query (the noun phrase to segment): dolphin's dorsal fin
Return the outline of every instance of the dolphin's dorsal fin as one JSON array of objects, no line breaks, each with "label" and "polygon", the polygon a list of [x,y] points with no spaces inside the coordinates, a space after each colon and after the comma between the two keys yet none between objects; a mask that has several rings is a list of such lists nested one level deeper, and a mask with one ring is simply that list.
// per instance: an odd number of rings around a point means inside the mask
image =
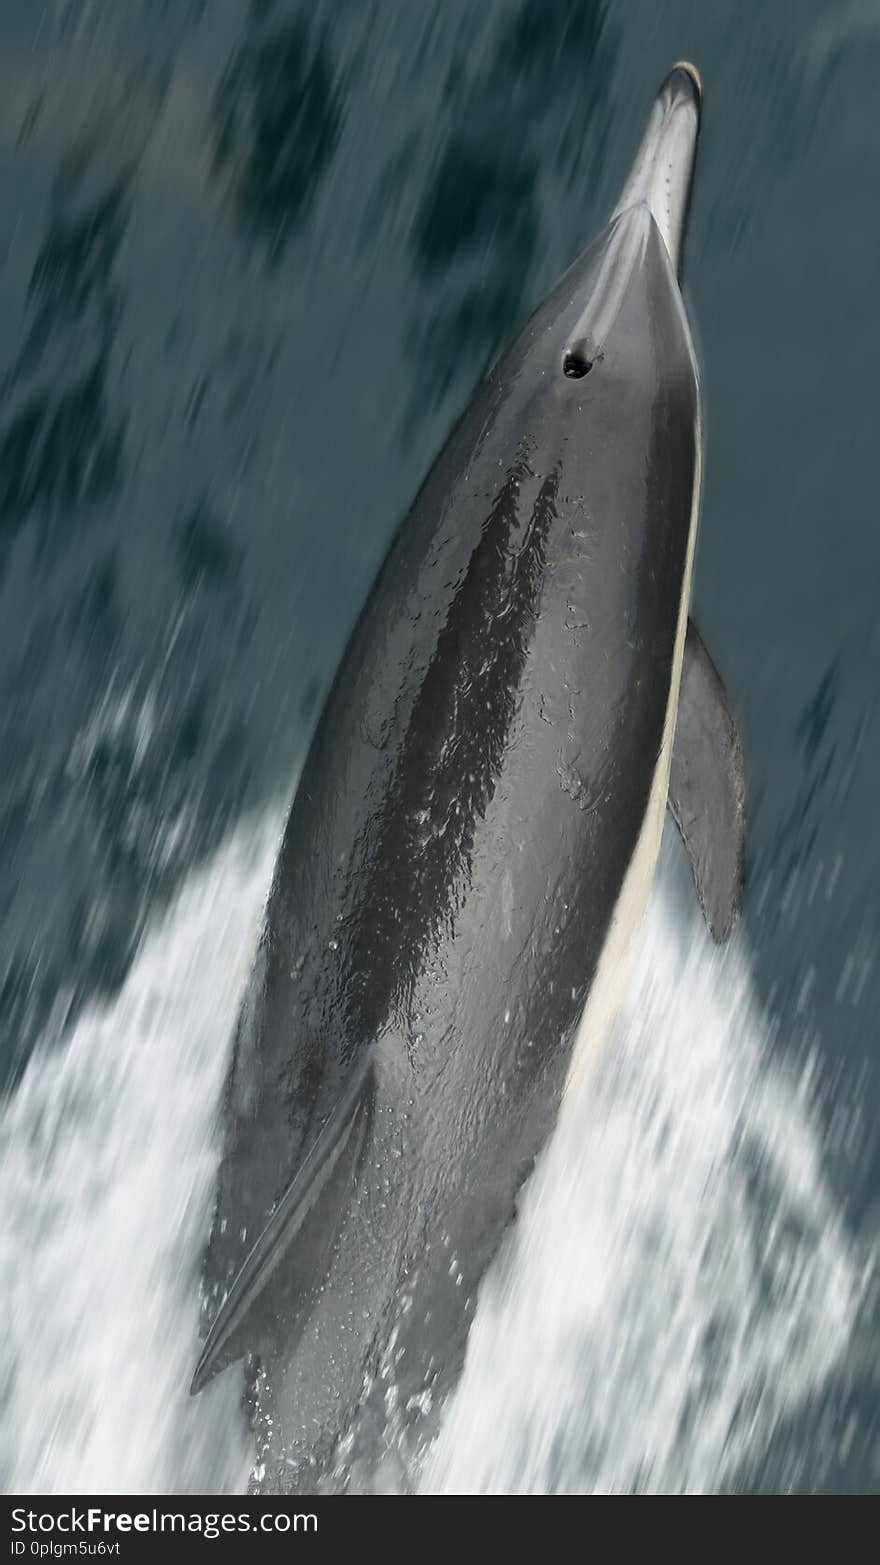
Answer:
[{"label": "dolphin's dorsal fin", "polygon": [[698,898],[714,941],[725,942],[732,931],[740,909],[745,855],[746,783],[741,738],[721,680],[692,622],[688,622],[668,797],[669,808],[683,840],[693,872]]},{"label": "dolphin's dorsal fin", "polygon": [[[321,1196],[332,1197],[334,1183],[349,1179],[360,1139],[352,1134],[357,1123],[365,1120],[373,1062],[371,1050],[366,1050],[360,1062],[354,1067],[340,1099],[244,1261],[209,1331],[189,1389],[195,1394],[237,1355],[230,1350],[232,1338],[236,1335]],[[334,1209],[321,1212],[322,1225],[334,1224],[338,1215],[338,1201]],[[350,1156],[342,1157],[347,1148]]]}]

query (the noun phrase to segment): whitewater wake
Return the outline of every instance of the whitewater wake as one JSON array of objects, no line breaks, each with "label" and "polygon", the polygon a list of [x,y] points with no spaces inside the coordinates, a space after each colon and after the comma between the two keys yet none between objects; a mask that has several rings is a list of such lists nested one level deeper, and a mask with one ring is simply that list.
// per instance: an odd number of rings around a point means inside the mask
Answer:
[{"label": "whitewater wake", "polygon": [[469,1343],[465,1373],[421,1482],[425,1492],[550,1494],[715,1491],[764,1446],[780,1418],[820,1385],[846,1349],[866,1280],[826,1188],[807,1072],[798,1080],[768,1059],[769,1035],[753,1001],[746,958],[738,944],[722,955],[714,950],[697,917],[682,917],[661,877],[647,912],[637,971],[607,1054],[567,1112],[525,1195],[517,1233],[484,1289]]},{"label": "whitewater wake", "polygon": [[198,1329],[197,1274],[216,1165],[214,1122],[237,1008],[252,960],[278,840],[279,819],[236,833],[207,870],[193,878],[162,925],[146,940],[124,987],[113,1004],[81,1017],[64,1046],[35,1055],[0,1121],[2,1308],[5,1334],[0,1352],[0,1396],[3,1412],[0,1470],[6,1491],[32,1494],[229,1492],[246,1485],[250,1454],[234,1376],[225,1376],[195,1401],[188,1396]]},{"label": "whitewater wake", "polygon": [[[796,1080],[770,1057],[767,1026],[754,1005],[745,955],[736,946],[719,959],[702,931],[675,908],[663,874],[651,901],[630,996],[606,1057],[572,1102],[526,1193],[516,1231],[483,1289],[463,1378],[420,1476],[423,1492],[551,1493],[716,1490],[770,1436],[777,1420],[822,1384],[847,1348],[863,1292],[863,1270],[827,1187],[808,1079]],[[197,1267],[216,1161],[215,1113],[234,1019],[252,955],[278,840],[280,815],[235,833],[208,868],[196,874],[143,948],[117,1000],[82,1017],[62,1045],[38,1051],[0,1117],[2,1299],[0,1480],[8,1493],[232,1493],[245,1485],[251,1457],[236,1372],[223,1376],[195,1401],[187,1396],[197,1333]]]}]

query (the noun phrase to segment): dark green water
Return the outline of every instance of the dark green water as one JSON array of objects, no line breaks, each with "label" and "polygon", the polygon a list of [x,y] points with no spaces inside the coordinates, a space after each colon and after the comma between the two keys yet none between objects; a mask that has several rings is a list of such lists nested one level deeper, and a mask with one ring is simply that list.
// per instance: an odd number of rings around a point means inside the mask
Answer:
[{"label": "dark green water", "polygon": [[[619,186],[659,79],[679,56],[695,60],[705,80],[706,115],[687,258],[687,289],[705,376],[708,462],[694,610],[742,717],[753,793],[745,925],[758,997],[778,1028],[777,1050],[814,1059],[826,1178],[856,1243],[871,1247],[880,1197],[876,780],[880,771],[876,364],[880,358],[880,151],[874,107],[880,56],[880,6],[873,0],[802,0],[797,6],[633,0],[313,0],[308,4],[235,0],[5,0],[0,19],[0,1053],[11,1093],[35,1044],[124,982],[146,927],[243,816],[284,797],[348,631],[393,529],[482,369],[599,224]],[[873,1363],[876,1333],[783,1425],[737,1486],[880,1489],[880,1406]]]}]

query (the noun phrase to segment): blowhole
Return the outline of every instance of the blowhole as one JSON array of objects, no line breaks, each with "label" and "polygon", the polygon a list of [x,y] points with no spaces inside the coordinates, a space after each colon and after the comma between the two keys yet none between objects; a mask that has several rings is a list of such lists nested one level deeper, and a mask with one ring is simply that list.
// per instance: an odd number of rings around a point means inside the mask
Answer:
[{"label": "blowhole", "polygon": [[583,350],[578,348],[571,348],[565,352],[562,362],[563,373],[567,378],[578,379],[582,378],[589,373],[593,366],[593,360],[589,358]]}]

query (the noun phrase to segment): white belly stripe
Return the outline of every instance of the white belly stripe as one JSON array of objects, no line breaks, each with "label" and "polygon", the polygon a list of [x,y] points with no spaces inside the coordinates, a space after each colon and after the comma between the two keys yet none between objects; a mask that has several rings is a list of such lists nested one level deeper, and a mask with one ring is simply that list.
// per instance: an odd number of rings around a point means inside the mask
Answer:
[{"label": "white belly stripe", "polygon": [[581,1083],[592,1067],[607,1036],[626,988],[635,950],[635,936],[643,918],[657,862],[663,830],[689,609],[696,539],[698,528],[702,466],[702,435],[698,387],[698,406],[696,436],[696,466],[688,545],[669,692],[663,735],[642,827],[617,900],[585,1008],[579,1024],[565,1086],[563,1103],[572,1096],[572,1087]]}]

